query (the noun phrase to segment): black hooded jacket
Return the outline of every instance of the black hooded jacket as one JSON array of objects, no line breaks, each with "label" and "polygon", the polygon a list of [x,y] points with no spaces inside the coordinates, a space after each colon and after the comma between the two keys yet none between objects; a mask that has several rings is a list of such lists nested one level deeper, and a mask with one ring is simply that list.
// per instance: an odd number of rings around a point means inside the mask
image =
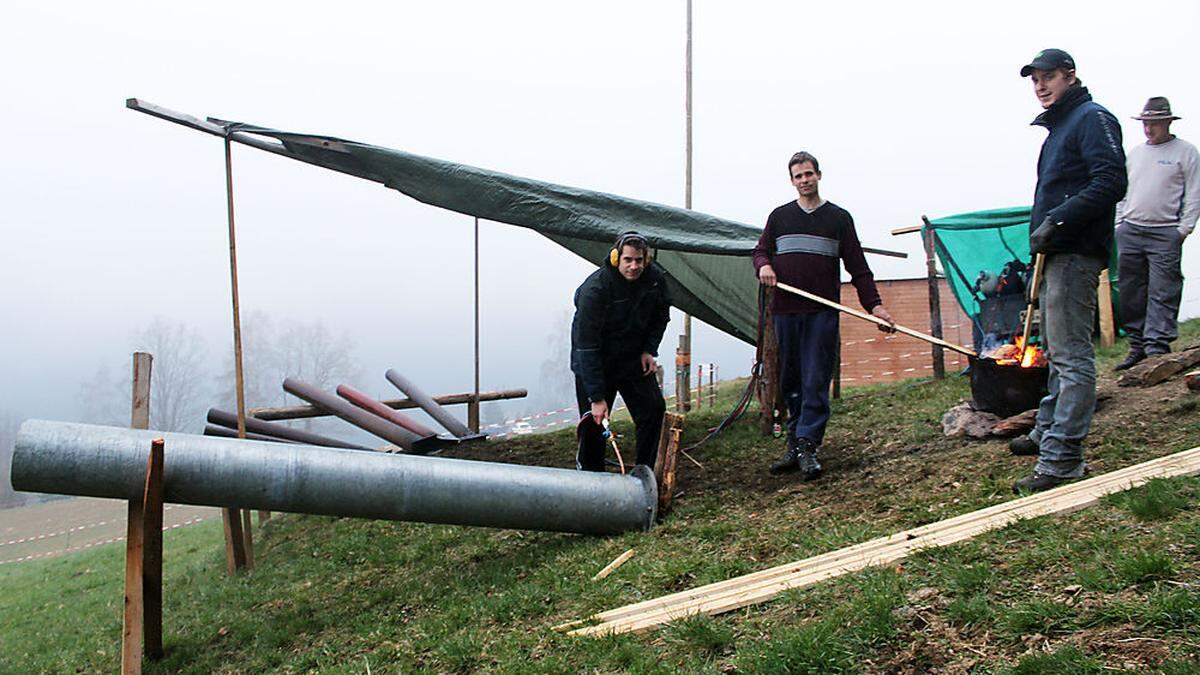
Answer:
[{"label": "black hooded jacket", "polygon": [[1045,253],[1076,253],[1107,260],[1111,253],[1115,207],[1126,193],[1127,179],[1120,127],[1115,117],[1107,110],[1093,101],[1086,87],[1074,86],[1034,120],[1033,124],[1045,127],[1050,131],[1042,146],[1037,167],[1038,178],[1031,214],[1031,231],[1039,226],[1047,215],[1057,224]]},{"label": "black hooded jacket", "polygon": [[571,370],[582,382],[583,388],[592,402],[603,401],[606,385],[613,386],[618,380],[641,376],[641,354],[646,353],[657,356],[658,348],[669,320],[670,299],[664,275],[657,264],[650,264],[636,281],[627,281],[606,259],[597,271],[591,274],[576,291],[574,301],[576,309],[572,325]]}]

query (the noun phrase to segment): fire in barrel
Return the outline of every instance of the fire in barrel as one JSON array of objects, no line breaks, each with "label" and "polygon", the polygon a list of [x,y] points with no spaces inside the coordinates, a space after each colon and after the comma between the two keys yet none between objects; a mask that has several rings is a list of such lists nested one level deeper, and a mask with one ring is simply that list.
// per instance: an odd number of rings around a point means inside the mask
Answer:
[{"label": "fire in barrel", "polygon": [[1045,352],[1037,346],[1025,344],[1021,335],[1015,335],[1012,341],[985,352],[980,358],[973,360],[971,371],[971,389],[976,409],[992,412],[1003,417],[1014,415],[1037,407],[1039,402],[1047,393],[1048,368]]}]

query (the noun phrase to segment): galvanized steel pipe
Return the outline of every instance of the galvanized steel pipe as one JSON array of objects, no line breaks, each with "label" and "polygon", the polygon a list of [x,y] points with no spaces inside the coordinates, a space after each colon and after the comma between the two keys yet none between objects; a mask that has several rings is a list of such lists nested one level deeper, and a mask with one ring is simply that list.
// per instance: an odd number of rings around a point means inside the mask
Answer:
[{"label": "galvanized steel pipe", "polygon": [[394,369],[389,369],[385,374],[386,378],[411,400],[440,424],[458,438],[462,438],[472,435],[471,431],[461,422],[448,413],[427,394],[413,383]]},{"label": "galvanized steel pipe", "polygon": [[15,490],[123,499],[141,499],[147,455],[152,438],[165,438],[165,501],[175,503],[351,517],[592,534],[609,534],[651,528],[656,513],[658,492],[650,469],[639,466],[629,475],[348,450],[38,420],[29,420],[21,426],[14,449],[11,478]]}]

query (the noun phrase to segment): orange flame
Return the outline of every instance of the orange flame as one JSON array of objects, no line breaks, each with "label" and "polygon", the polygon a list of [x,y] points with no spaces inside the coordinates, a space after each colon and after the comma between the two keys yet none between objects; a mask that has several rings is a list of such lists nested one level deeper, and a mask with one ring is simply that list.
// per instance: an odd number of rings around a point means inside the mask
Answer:
[{"label": "orange flame", "polygon": [[1044,366],[1046,362],[1044,352],[1035,345],[1025,345],[1021,335],[1017,335],[1012,343],[1001,345],[984,356],[992,358],[999,365],[1019,366],[1025,368]]}]

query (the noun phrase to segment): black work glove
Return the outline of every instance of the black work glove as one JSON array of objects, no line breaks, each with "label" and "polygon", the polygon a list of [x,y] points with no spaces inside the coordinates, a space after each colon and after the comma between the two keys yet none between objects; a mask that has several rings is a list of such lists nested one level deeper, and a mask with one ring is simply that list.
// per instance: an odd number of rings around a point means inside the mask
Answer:
[{"label": "black work glove", "polygon": [[1030,236],[1030,251],[1032,255],[1044,252],[1050,241],[1053,235],[1055,224],[1052,218],[1047,216],[1039,226],[1033,230]]}]

